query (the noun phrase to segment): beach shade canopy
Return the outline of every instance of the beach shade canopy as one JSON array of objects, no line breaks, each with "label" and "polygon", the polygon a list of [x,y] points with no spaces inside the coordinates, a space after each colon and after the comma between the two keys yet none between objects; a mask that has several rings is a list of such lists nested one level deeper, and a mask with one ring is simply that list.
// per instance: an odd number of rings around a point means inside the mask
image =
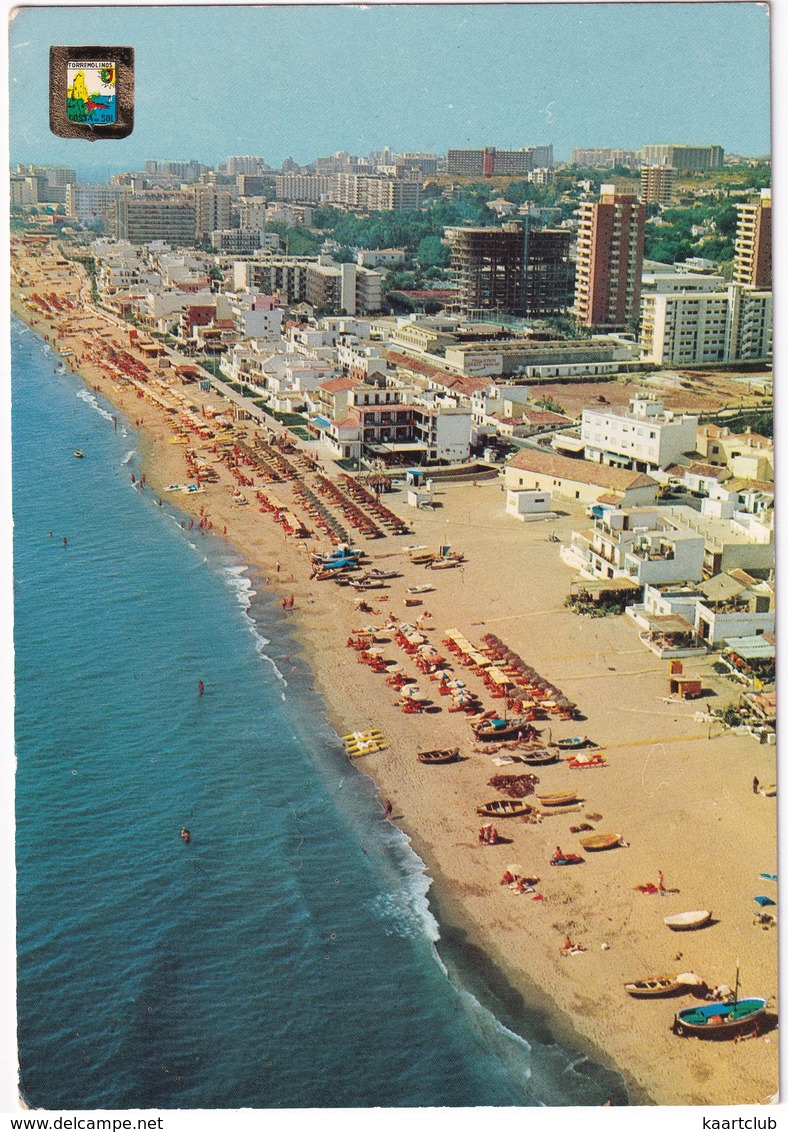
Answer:
[{"label": "beach shade canopy", "polygon": [[776,904],[775,900],[767,896],[763,895],[759,895],[754,897],[755,902],[759,904],[761,907],[772,906]]},{"label": "beach shade canopy", "polygon": [[679,984],[687,986],[699,986],[706,985],[705,980],[701,977],[693,972],[686,972],[676,976],[674,981]]},{"label": "beach shade canopy", "polygon": [[524,869],[522,865],[518,863],[511,863],[507,865],[507,871],[511,873],[515,876],[524,874]]},{"label": "beach shade canopy", "polygon": [[419,646],[418,652],[424,656],[434,657],[439,655],[437,649],[430,644],[426,643]]},{"label": "beach shade canopy", "polygon": [[488,675],[495,684],[499,686],[507,686],[513,683],[512,679],[508,676],[499,668],[495,666],[490,666],[488,669]]},{"label": "beach shade canopy", "polygon": [[402,696],[408,698],[408,699],[424,701],[426,698],[416,685],[407,687],[402,690]]}]

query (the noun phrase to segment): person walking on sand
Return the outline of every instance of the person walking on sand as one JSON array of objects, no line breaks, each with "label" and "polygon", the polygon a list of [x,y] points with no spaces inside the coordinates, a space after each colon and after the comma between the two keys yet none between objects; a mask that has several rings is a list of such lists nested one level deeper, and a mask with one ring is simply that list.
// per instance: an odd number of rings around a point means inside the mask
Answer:
[{"label": "person walking on sand", "polygon": [[391,801],[387,800],[384,807],[386,819],[391,819],[393,811],[393,806]]},{"label": "person walking on sand", "polygon": [[658,883],[657,887],[660,894],[664,894],[666,891],[663,872],[660,869],[658,872]]},{"label": "person walking on sand", "polygon": [[753,793],[756,794],[758,793],[760,784],[758,777],[754,775],[752,783]]}]

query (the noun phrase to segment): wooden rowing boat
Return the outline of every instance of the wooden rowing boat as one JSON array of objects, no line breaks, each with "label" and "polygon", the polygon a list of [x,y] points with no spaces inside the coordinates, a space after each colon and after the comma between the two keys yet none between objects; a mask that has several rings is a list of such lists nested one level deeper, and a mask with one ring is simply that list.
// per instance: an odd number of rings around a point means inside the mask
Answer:
[{"label": "wooden rowing boat", "polygon": [[757,1020],[766,1012],[767,998],[754,997],[726,1003],[711,1003],[684,1008],[676,1013],[672,1028],[674,1033],[680,1036],[695,1036],[707,1038],[725,1038],[734,1037],[748,1030],[757,1028]]},{"label": "wooden rowing boat", "polygon": [[588,738],[584,736],[582,737],[575,737],[560,739],[555,741],[555,746],[561,750],[576,750],[581,749],[587,746],[589,742]]},{"label": "wooden rowing boat", "polygon": [[500,799],[482,804],[476,807],[477,814],[492,817],[522,816],[533,812],[533,808],[527,803],[521,800]]},{"label": "wooden rowing boat", "polygon": [[577,791],[566,791],[548,794],[536,795],[537,801],[544,806],[560,806],[569,805],[577,800]]},{"label": "wooden rowing boat", "polygon": [[583,848],[589,851],[600,851],[612,848],[620,845],[622,840],[622,834],[594,834],[580,838],[580,843]]},{"label": "wooden rowing boat", "polygon": [[503,741],[518,738],[518,733],[526,734],[532,721],[523,716],[516,716],[509,720],[497,718],[484,720],[472,726],[476,736],[481,740]]},{"label": "wooden rowing boat", "polygon": [[544,748],[530,751],[526,751],[519,754],[519,760],[531,766],[538,766],[547,765],[559,761],[559,755],[557,751],[550,748]]},{"label": "wooden rowing boat", "polygon": [[702,927],[709,922],[712,916],[712,912],[708,910],[696,910],[681,913],[665,917],[663,921],[673,931],[692,930]]},{"label": "wooden rowing boat", "polygon": [[417,753],[417,757],[420,762],[430,765],[435,764],[444,764],[459,760],[459,747],[442,749],[426,751]]},{"label": "wooden rowing boat", "polygon": [[624,990],[634,998],[652,998],[663,997],[682,992],[688,989],[684,984],[676,982],[676,975],[665,975],[624,983]]}]

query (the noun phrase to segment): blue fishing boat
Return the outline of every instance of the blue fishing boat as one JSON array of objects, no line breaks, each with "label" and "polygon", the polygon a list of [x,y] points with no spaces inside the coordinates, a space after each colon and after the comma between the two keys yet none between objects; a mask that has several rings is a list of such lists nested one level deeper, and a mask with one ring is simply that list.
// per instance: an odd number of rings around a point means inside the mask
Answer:
[{"label": "blue fishing boat", "polygon": [[572,737],[556,740],[554,745],[561,750],[576,750],[581,749],[587,746],[590,740],[585,736],[580,737]]},{"label": "blue fishing boat", "polygon": [[735,998],[729,1003],[710,1003],[686,1008],[678,1011],[675,1015],[672,1027],[674,1033],[680,1036],[692,1036],[715,1038],[726,1038],[738,1035],[757,1026],[757,1021],[765,1012],[768,1000],[759,996],[739,1000]]}]

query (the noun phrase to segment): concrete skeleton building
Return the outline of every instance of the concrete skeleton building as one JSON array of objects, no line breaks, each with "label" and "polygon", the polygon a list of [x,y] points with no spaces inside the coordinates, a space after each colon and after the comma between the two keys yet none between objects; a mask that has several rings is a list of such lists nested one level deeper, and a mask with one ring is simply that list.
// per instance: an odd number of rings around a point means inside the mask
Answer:
[{"label": "concrete skeleton building", "polygon": [[525,279],[524,308],[527,317],[540,318],[560,314],[572,305],[574,292],[575,265],[570,256],[572,233],[567,229],[532,228],[528,224],[525,235]]},{"label": "concrete skeleton building", "polygon": [[522,223],[511,222],[500,228],[445,228],[445,238],[451,250],[452,270],[458,289],[452,308],[466,315],[494,312],[524,313],[525,238]]}]

